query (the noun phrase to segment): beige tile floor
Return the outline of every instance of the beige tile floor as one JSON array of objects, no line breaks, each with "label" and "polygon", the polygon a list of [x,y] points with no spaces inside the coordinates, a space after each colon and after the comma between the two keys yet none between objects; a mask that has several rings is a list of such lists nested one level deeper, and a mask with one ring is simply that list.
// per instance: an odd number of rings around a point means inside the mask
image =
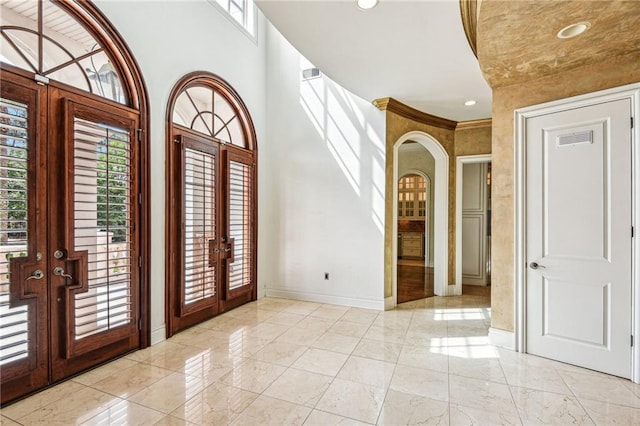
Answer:
[{"label": "beige tile floor", "polygon": [[208,321],[149,348],[134,353],[0,410],[1,425],[224,425],[268,425],[453,424],[640,424],[640,386],[624,380],[549,360],[497,348],[488,344],[487,333],[490,322],[488,298],[480,296],[442,297],[408,303],[393,311],[383,312],[306,302],[265,298]]}]

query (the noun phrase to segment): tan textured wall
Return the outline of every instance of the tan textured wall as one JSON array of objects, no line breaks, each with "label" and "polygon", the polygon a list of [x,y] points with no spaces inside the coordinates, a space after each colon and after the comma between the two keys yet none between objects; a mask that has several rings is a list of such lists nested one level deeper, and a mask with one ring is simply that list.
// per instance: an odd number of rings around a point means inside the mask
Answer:
[{"label": "tan textured wall", "polygon": [[486,154],[490,154],[492,149],[492,130],[491,126],[476,128],[455,130],[455,155],[460,156]]},{"label": "tan textured wall", "polygon": [[[389,298],[392,294],[392,267],[394,260],[392,254],[392,240],[396,237],[392,234],[393,216],[393,211],[396,207],[393,197],[393,183],[394,145],[401,136],[412,131],[419,131],[429,134],[441,144],[449,156],[449,193],[448,202],[449,206],[448,277],[449,283],[453,285],[455,278],[455,195],[456,155],[467,155],[491,153],[491,129],[487,128],[470,129],[455,131],[441,128],[408,119],[393,112],[386,111],[386,132],[385,195],[385,275],[384,279],[385,287],[384,295]],[[460,138],[460,147],[456,150],[457,138]],[[435,246],[434,251],[439,249]]]},{"label": "tan textured wall", "polygon": [[514,306],[514,195],[513,191],[514,175],[514,110],[524,107],[632,83],[640,81],[640,52],[634,54],[610,59],[604,62],[576,69],[560,74],[509,86],[493,88],[492,193],[492,301],[492,327],[513,332],[515,327]]}]

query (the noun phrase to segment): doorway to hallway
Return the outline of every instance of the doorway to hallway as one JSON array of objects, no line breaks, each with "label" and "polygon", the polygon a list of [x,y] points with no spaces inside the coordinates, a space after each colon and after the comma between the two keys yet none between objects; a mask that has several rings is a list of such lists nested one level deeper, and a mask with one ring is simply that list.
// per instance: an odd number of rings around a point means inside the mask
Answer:
[{"label": "doorway to hallway", "polygon": [[397,257],[396,261],[397,297],[397,303],[402,303],[434,296],[433,231],[434,222],[433,207],[433,179],[435,175],[435,158],[421,145],[412,141],[406,141],[398,148],[398,173],[400,177],[397,183],[397,219]]}]

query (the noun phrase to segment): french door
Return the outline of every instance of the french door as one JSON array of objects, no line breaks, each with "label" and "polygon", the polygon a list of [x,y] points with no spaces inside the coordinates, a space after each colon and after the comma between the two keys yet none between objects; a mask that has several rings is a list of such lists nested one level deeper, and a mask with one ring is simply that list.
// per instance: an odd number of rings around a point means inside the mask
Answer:
[{"label": "french door", "polygon": [[225,311],[255,299],[254,258],[255,252],[254,199],[254,152],[218,141],[175,126],[173,130],[173,140],[170,164],[172,179],[169,186],[172,207],[169,213],[170,268],[169,279],[169,335]]},{"label": "french door", "polygon": [[0,366],[2,403],[6,402],[138,347],[140,339],[139,325],[139,234],[136,230],[136,220],[139,216],[137,154],[138,114],[134,111],[55,83],[45,86],[3,69],[0,102]]}]

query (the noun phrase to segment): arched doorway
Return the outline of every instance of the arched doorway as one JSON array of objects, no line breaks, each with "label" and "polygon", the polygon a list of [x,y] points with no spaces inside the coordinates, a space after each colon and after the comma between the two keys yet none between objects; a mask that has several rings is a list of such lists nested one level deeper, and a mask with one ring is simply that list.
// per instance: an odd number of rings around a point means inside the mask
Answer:
[{"label": "arched doorway", "polygon": [[211,73],[197,72],[186,76],[176,85],[170,97],[167,120],[167,166],[170,178],[167,182],[167,307],[167,336],[215,315],[256,299],[257,222],[256,135],[248,110],[235,90],[221,78]]},{"label": "arched doorway", "polygon": [[[434,212],[434,251],[433,255],[434,269],[434,293],[441,296],[448,295],[448,185],[449,163],[448,154],[439,142],[427,133],[415,131],[406,133],[395,142],[393,156],[394,160],[393,173],[393,182],[398,182],[398,152],[400,147],[404,142],[413,141],[425,148],[433,157],[435,161],[435,182],[433,186],[434,202],[433,208]],[[392,295],[394,299],[394,305],[397,300],[397,264],[395,260],[398,256],[398,249],[397,238],[392,241]],[[392,235],[398,235],[398,209],[393,207],[392,222]],[[393,193],[393,200],[398,200],[398,187],[394,184]]]},{"label": "arched doorway", "polygon": [[[398,161],[401,175],[398,184],[398,232],[397,241],[398,247],[397,270],[397,303],[402,303],[434,296],[433,277],[433,255],[432,235],[433,231],[432,196],[432,180],[426,172],[430,167],[429,160],[433,159],[423,147],[417,143],[405,142],[400,148]],[[408,168],[415,165],[417,168]]]},{"label": "arched doorway", "polygon": [[142,79],[136,63],[123,41],[96,7],[89,2],[6,2],[2,4],[1,84],[0,157],[0,314],[2,318],[0,368],[3,403],[137,348],[148,345],[148,230],[147,99]]}]

